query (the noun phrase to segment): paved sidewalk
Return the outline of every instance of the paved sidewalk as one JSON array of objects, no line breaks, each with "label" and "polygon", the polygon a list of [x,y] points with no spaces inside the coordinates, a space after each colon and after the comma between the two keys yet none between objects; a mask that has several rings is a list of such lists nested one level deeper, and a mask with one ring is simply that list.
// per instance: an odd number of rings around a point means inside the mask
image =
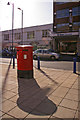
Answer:
[{"label": "paved sidewalk", "polygon": [[[12,66],[13,65],[2,64],[2,75],[0,72],[0,76],[2,76],[2,101],[0,101],[0,105],[2,105],[2,109],[0,109],[0,117],[4,119],[5,118],[11,119],[12,117],[14,120],[18,119],[22,119],[26,120],[26,119],[30,120],[33,118],[37,118],[37,120],[40,118],[43,120],[51,120],[52,118],[55,120],[59,120],[63,119],[68,118],[72,120],[78,118],[78,115],[80,120],[80,111],[79,107],[80,103],[79,94],[79,89],[80,89],[78,85],[80,80],[78,75],[73,73],[72,71],[61,70],[57,70],[48,68],[41,68],[41,70],[39,70],[36,68],[34,68],[34,78],[32,79],[21,79],[23,78],[18,79],[17,76],[17,68],[13,69]],[[1,68],[1,63],[0,66]],[[1,80],[0,82],[1,84]]]}]

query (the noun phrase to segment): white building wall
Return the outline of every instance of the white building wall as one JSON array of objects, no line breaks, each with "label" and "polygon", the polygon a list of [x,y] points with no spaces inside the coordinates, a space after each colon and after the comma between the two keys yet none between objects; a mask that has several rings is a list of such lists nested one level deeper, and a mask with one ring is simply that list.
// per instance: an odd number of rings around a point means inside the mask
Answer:
[{"label": "white building wall", "polygon": [[[47,42],[44,41],[49,41],[52,39],[49,37],[44,38],[44,36],[42,39],[42,30],[52,29],[53,28],[53,24],[47,24],[45,25],[41,25],[37,26],[27,27],[23,28],[23,40],[24,42],[22,43],[27,44],[31,44],[33,42],[37,42],[42,45],[43,44],[44,46]],[[12,30],[6,30],[8,31],[4,31],[2,32],[3,36],[2,40],[5,44],[6,43],[12,42]],[[16,43],[20,43],[21,42],[21,38],[20,40],[15,40],[15,33],[21,33],[22,35],[21,30],[22,29],[14,29],[13,33],[14,32],[13,38],[13,42]],[[29,39],[27,39],[27,32],[30,32],[33,31],[35,32],[35,38]],[[9,41],[4,41],[4,34],[9,34]]]},{"label": "white building wall", "polygon": [[2,32],[0,30],[0,52],[2,49]]},{"label": "white building wall", "polygon": [[35,40],[37,40],[38,41],[42,39],[42,31],[40,30],[36,30],[35,33]]}]

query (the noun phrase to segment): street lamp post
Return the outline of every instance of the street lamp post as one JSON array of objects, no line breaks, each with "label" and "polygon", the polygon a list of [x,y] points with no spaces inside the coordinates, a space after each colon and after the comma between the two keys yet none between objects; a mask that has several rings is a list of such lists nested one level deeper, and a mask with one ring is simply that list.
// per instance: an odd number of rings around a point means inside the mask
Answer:
[{"label": "street lamp post", "polygon": [[21,21],[21,25],[22,37],[22,46],[23,44],[23,10],[20,8],[17,9],[21,10],[22,14],[21,19],[22,23]]},{"label": "street lamp post", "polygon": [[7,5],[13,4],[12,5],[12,51],[13,63],[13,70],[15,67],[15,60],[13,47],[13,33],[14,21],[14,3],[12,3],[8,2]]}]

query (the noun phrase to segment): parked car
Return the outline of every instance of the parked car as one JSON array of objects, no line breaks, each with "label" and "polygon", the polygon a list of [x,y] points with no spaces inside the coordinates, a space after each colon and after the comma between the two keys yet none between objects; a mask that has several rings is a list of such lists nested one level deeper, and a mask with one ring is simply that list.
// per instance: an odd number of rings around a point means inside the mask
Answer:
[{"label": "parked car", "polygon": [[8,50],[4,49],[3,51],[2,49],[2,56],[11,56],[12,54],[12,52]]},{"label": "parked car", "polygon": [[0,51],[0,55],[3,56],[12,56],[12,52],[6,49],[4,49]]},{"label": "parked car", "polygon": [[49,49],[48,48],[49,52],[54,52],[54,50],[53,49]]},{"label": "parked car", "polygon": [[59,59],[59,54],[54,52],[49,51],[51,50],[45,49],[39,49],[33,52],[33,58],[36,59],[37,59],[38,55],[40,58],[48,58],[52,60]]}]

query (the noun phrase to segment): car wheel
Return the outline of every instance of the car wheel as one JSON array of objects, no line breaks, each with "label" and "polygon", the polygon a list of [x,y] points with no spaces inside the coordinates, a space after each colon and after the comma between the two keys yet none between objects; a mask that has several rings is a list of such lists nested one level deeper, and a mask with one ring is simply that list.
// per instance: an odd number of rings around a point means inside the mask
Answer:
[{"label": "car wheel", "polygon": [[37,56],[35,55],[32,57],[35,59],[37,59]]},{"label": "car wheel", "polygon": [[51,56],[51,60],[55,60],[55,56]]}]

